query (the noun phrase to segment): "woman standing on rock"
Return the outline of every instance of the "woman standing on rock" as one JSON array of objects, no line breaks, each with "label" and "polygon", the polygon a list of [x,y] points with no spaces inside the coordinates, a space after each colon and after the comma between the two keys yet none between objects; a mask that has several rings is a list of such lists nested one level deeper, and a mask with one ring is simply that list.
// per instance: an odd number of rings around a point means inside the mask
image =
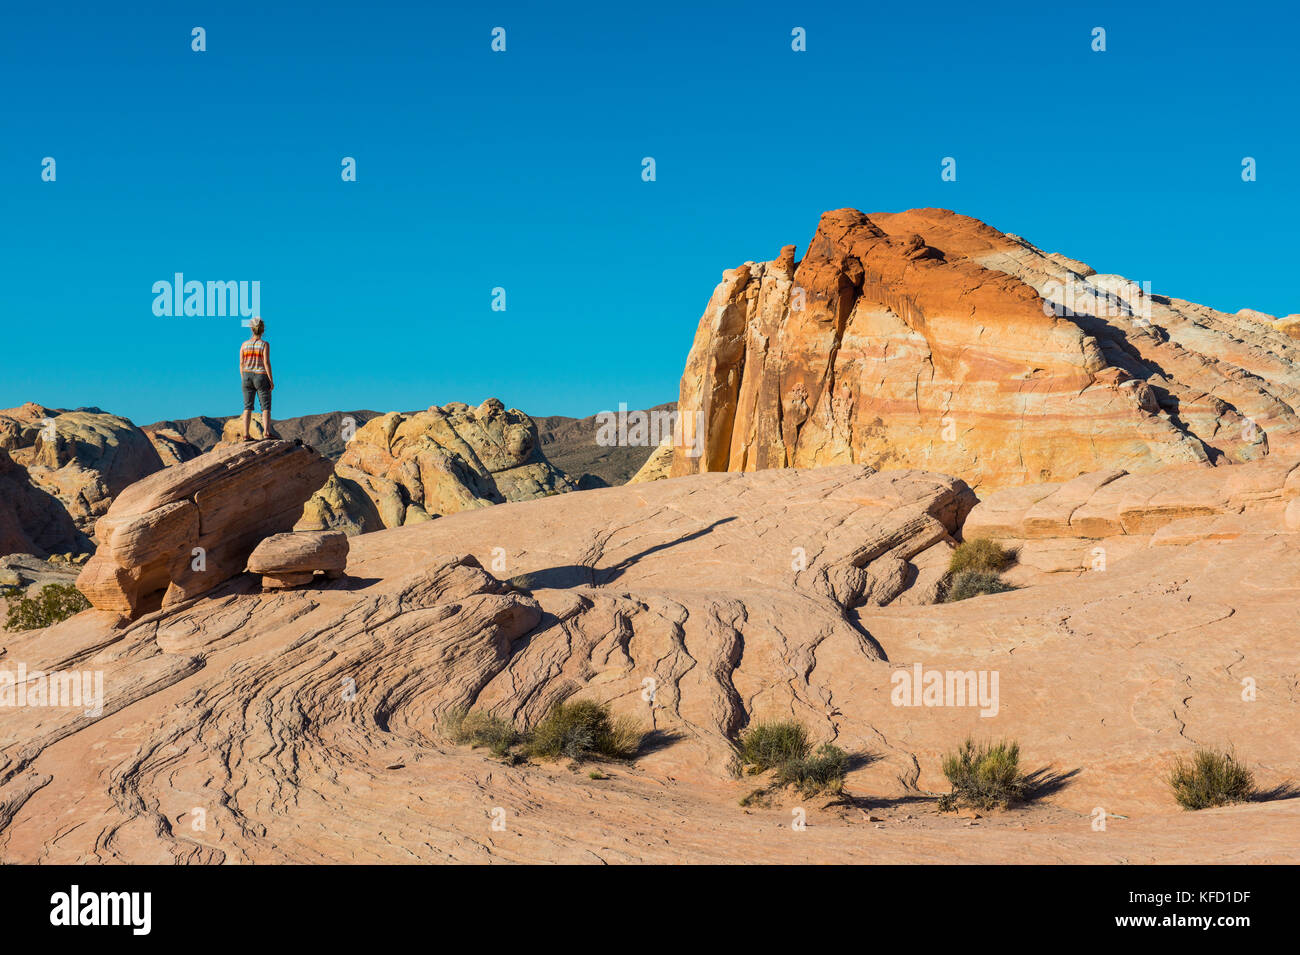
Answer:
[{"label": "woman standing on rock", "polygon": [[251,338],[242,344],[240,350],[240,367],[244,407],[242,420],[243,428],[242,440],[251,441],[250,428],[255,393],[259,401],[261,408],[263,438],[273,437],[270,418],[271,394],[274,387],[269,350],[269,343],[262,338],[265,326],[260,317],[254,317],[250,323]]}]

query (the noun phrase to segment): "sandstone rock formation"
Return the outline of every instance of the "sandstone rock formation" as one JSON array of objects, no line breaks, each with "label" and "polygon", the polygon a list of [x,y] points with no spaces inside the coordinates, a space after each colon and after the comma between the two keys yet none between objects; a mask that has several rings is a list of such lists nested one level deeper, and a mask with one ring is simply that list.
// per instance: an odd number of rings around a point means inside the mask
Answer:
[{"label": "sandstone rock formation", "polygon": [[1271,523],[1282,527],[1281,513],[1300,486],[1300,459],[1272,456],[1223,471],[1184,466],[1137,474],[1115,469],[1090,473],[1066,482],[1048,483],[1008,489],[990,494],[973,510],[963,530],[966,535],[1031,539],[1071,537],[1085,539],[1154,534],[1158,540],[1181,530],[1190,530],[1193,537],[1209,536],[1212,528],[1234,525],[1268,531]]},{"label": "sandstone rock formation", "polygon": [[[0,412],[0,448],[25,474],[3,464],[8,483],[30,482],[32,492],[15,492],[29,499],[29,505],[4,507],[12,516],[15,511],[36,515],[37,526],[23,532],[36,546],[24,549],[36,553],[86,549],[95,521],[106,512],[114,496],[125,487],[162,468],[164,464],[147,435],[126,419],[92,409],[61,411],[31,403]],[[51,513],[44,494],[57,499],[77,530],[71,536],[63,529],[51,537],[53,527],[64,523]]]},{"label": "sandstone rock formation", "polygon": [[307,503],[299,529],[339,529],[354,533],[406,525],[461,511],[509,501],[526,500],[577,489],[572,480],[552,466],[539,449],[536,426],[528,416],[491,398],[475,409],[458,402],[412,414],[389,413],[370,420],[356,432],[339,459],[333,482]]},{"label": "sandstone rock formation", "polygon": [[1042,582],[1045,574],[1082,574],[1106,570],[1110,561],[1137,553],[1158,561],[1167,549],[1209,542],[1248,541],[1280,531],[1300,530],[1290,516],[1300,507],[1300,459],[1274,456],[1221,470],[1185,466],[1135,474],[1113,469],[1090,473],[1068,481],[1006,489],[987,496],[971,513],[962,529],[966,537],[988,537],[1017,542],[1018,564],[1007,576],[1015,584]]},{"label": "sandstone rock formation", "polygon": [[312,582],[316,572],[323,572],[327,579],[337,579],[345,571],[349,546],[347,535],[339,531],[301,532],[275,534],[263,540],[248,558],[248,571],[263,575],[263,588],[273,589],[298,586]]},{"label": "sandstone rock formation", "polygon": [[[493,398],[476,410],[460,404],[405,416],[401,447],[389,461],[378,460],[372,450],[360,452],[311,499],[300,524],[304,528],[335,528],[350,534],[426,519],[455,509],[623,482],[651,452],[645,447],[603,447],[596,442],[594,419],[548,418],[544,438],[521,411],[507,411]],[[107,511],[115,495],[129,484],[161,468],[189,461],[220,443],[236,443],[243,433],[239,417],[179,419],[136,428],[127,419],[86,408],[71,413],[32,403],[0,413],[0,525],[0,552],[42,555],[93,551],[95,521]],[[310,415],[275,421],[275,431],[283,440],[300,440],[337,462],[350,438],[378,413],[367,410]],[[591,471],[574,480],[552,465],[538,446],[543,440],[567,459]],[[429,462],[444,459],[448,474],[430,478]],[[260,415],[250,423],[253,436],[261,439]],[[424,465],[400,463],[403,454]],[[372,476],[365,467],[379,468]]]},{"label": "sandstone rock formation", "polygon": [[301,530],[316,530],[326,528],[338,530],[349,536],[385,528],[384,521],[371,497],[363,488],[361,482],[369,483],[367,477],[357,474],[359,480],[339,477],[336,465],[336,473],[331,474],[325,484],[305,504],[302,515],[295,527]]},{"label": "sandstone rock formation", "polygon": [[801,262],[790,245],[771,263],[749,263],[725,272],[702,317],[681,383],[680,409],[687,420],[702,412],[707,440],[702,458],[676,454],[673,474],[859,462],[878,467],[925,467],[960,475],[980,490],[1072,478],[1104,467],[1140,471],[1175,464],[1223,464],[1300,452],[1300,345],[1273,322],[1149,293],[1120,276],[1098,274],[1087,266],[955,213],[934,209],[871,215],[844,209],[825,213]]},{"label": "sandstone rock formation", "polygon": [[6,450],[0,448],[0,554],[30,554],[43,558],[53,553],[86,551],[92,546],[88,535],[78,528],[59,499],[37,485],[32,481],[26,468],[14,462]]},{"label": "sandstone rock formation", "polygon": [[282,440],[221,446],[208,453],[150,476],[121,493],[95,528],[99,547],[76,583],[95,608],[136,616],[152,606],[158,596],[165,608],[208,592],[243,570],[254,547],[267,536],[289,529],[300,515],[303,503],[330,476],[330,463],[306,446]]},{"label": "sandstone rock formation", "polygon": [[631,477],[627,483],[634,484],[666,479],[671,476],[676,450],[672,441],[667,441],[655,447],[651,455],[640,469]]},{"label": "sandstone rock formation", "polygon": [[[874,472],[862,466],[703,474],[463,512],[352,539],[347,580],[264,594],[244,576],[204,600],[153,613],[120,630],[92,610],[43,632],[14,635],[0,664],[102,671],[107,692],[98,717],[73,708],[25,707],[0,722],[0,858],[14,862],[814,861],[1295,862],[1300,800],[1285,799],[1194,814],[1177,809],[1162,778],[1172,756],[1231,741],[1267,790],[1298,777],[1294,604],[1300,549],[1280,518],[1293,471],[1264,462],[1196,472],[1222,484],[1214,506],[1250,521],[1238,535],[1160,535],[1178,523],[1139,518],[1100,571],[1037,574],[1016,591],[944,605],[927,603],[957,531],[980,519],[963,482],[930,472]],[[554,764],[508,766],[437,732],[442,713],[468,706],[529,725],[555,701],[575,696],[605,702],[657,732],[634,765],[613,767],[603,782]],[[815,737],[865,755],[850,771],[846,801],[783,796],[769,809],[737,806],[754,781],[729,777],[729,737],[750,720],[799,718]],[[966,828],[934,812],[932,795],[946,790],[940,758],[965,736],[1017,738],[1043,802]],[[896,706],[894,689],[915,669],[999,674],[996,714],[982,717],[978,706]],[[1052,533],[1080,533],[1062,514],[1128,477],[1053,486]],[[1038,526],[1002,507],[999,530],[1019,535]],[[808,830],[791,839],[791,805],[807,811]],[[1185,514],[1195,501],[1167,509],[1153,492],[1146,513]],[[1090,826],[1098,804],[1112,816],[1104,837]],[[1242,678],[1257,682],[1257,699],[1243,703]],[[509,821],[504,833],[490,827],[498,809]],[[869,825],[864,800],[885,822]],[[1074,538],[1085,553],[1098,539]]]},{"label": "sandstone rock formation", "polygon": [[191,460],[203,452],[200,448],[192,444],[178,431],[168,428],[144,428],[144,432],[157,452],[165,467]]}]

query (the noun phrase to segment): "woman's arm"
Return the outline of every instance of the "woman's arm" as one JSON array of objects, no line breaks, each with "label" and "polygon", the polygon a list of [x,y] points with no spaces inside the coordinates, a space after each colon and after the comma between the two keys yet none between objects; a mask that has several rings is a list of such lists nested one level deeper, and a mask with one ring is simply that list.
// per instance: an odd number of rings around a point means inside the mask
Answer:
[{"label": "woman's arm", "polygon": [[264,369],[268,379],[268,385],[272,390],[274,385],[270,359],[270,346],[267,342],[263,358]]}]

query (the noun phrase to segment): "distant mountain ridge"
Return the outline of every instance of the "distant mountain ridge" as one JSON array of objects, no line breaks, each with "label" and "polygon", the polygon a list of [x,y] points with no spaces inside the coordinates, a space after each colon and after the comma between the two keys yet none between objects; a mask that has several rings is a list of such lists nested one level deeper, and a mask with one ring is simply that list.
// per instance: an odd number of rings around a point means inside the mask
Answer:
[{"label": "distant mountain ridge", "polygon": [[[273,419],[273,426],[279,435],[288,440],[300,439],[331,460],[337,461],[345,448],[344,425],[345,419],[351,418],[353,431],[381,413],[370,410],[335,411],[282,419]],[[223,430],[227,422],[238,419],[238,415],[221,417],[203,416],[182,419],[161,421],[143,427],[147,430],[170,429],[176,431],[202,452],[210,450],[221,440]]]}]

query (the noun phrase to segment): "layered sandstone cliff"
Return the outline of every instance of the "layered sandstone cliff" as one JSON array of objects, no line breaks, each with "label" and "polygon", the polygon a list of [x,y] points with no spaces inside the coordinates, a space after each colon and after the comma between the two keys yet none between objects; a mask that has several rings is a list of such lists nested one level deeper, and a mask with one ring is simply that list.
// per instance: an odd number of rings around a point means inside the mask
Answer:
[{"label": "layered sandstone cliff", "polygon": [[1286,332],[1286,321],[1247,311],[1233,315],[1152,293],[1119,276],[1105,275],[967,217],[936,208],[870,215],[846,209],[825,213],[801,262],[790,245],[771,263],[749,263],[725,272],[700,322],[681,382],[680,409],[686,422],[705,429],[704,455],[675,454],[672,474],[861,462],[877,467],[923,467],[961,476],[979,490],[1061,479],[1108,467],[1136,471],[1177,464],[1218,465],[1300,450],[1300,344]]}]

